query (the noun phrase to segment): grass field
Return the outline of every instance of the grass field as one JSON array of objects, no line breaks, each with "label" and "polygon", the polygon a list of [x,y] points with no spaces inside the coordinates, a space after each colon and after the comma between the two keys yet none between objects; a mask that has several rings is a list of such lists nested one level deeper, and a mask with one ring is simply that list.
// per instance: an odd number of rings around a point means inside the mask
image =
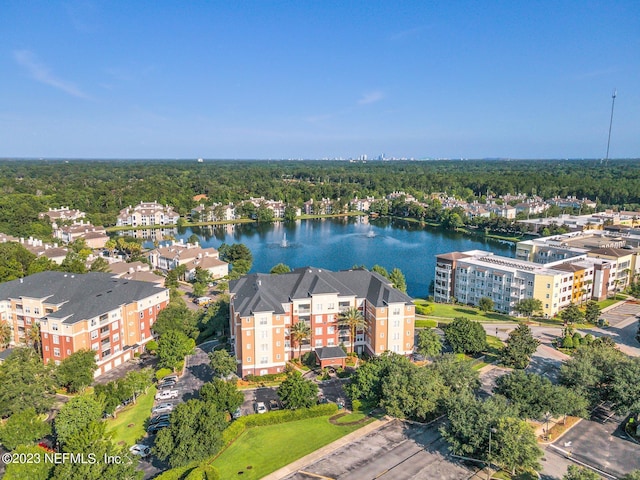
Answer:
[{"label": "grass field", "polygon": [[243,478],[243,480],[258,479],[310,453],[363,426],[342,426],[332,425],[326,416],[275,425],[249,428],[211,464],[218,469],[221,479]]},{"label": "grass field", "polygon": [[148,393],[140,396],[135,405],[130,405],[117,412],[117,418],[106,420],[106,431],[112,433],[114,443],[118,444],[123,441],[128,446],[135,444],[137,440],[145,435],[144,423],[150,417],[156,391],[156,386],[149,387]]},{"label": "grass field", "polygon": [[[429,306],[433,309],[432,313],[425,317],[429,319],[434,319],[441,323],[447,323],[458,317],[465,317],[471,320],[475,320],[485,323],[518,322],[518,319],[510,316],[494,312],[483,312],[476,308],[470,306],[438,303],[428,303]],[[427,305],[426,301],[421,299],[415,299],[415,303],[421,305]]]}]

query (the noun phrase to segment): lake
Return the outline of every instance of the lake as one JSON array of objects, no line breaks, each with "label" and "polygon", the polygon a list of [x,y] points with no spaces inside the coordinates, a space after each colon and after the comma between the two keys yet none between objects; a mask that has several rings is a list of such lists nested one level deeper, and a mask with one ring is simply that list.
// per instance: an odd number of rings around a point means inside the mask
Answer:
[{"label": "lake", "polygon": [[282,263],[289,265],[292,269],[307,266],[337,270],[349,269],[355,265],[364,265],[369,268],[378,263],[389,271],[399,267],[405,275],[408,294],[413,297],[427,297],[429,284],[434,277],[435,254],[476,249],[487,250],[503,256],[514,257],[515,245],[449,231],[438,228],[421,226],[416,223],[386,219],[371,220],[367,217],[342,217],[298,221],[294,223],[244,224],[186,228],[175,234],[176,238],[186,240],[194,233],[200,237],[202,246],[218,248],[221,243],[245,243],[253,253],[254,260],[251,272],[268,273],[275,264]]}]

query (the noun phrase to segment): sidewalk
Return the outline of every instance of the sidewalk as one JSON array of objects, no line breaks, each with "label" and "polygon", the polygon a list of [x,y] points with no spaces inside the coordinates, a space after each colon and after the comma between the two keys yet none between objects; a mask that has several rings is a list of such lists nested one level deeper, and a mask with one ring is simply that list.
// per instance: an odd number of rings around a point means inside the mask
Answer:
[{"label": "sidewalk", "polygon": [[278,480],[294,473],[306,466],[335,451],[369,434],[370,433],[383,427],[395,419],[386,417],[382,420],[375,420],[371,423],[303,457],[276,471],[264,477],[263,480]]}]

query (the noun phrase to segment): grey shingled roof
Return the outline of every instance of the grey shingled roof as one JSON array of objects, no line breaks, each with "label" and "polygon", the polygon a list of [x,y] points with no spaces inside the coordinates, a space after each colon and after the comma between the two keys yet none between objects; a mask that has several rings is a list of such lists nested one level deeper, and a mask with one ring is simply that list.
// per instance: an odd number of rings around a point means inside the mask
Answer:
[{"label": "grey shingled roof", "polygon": [[315,352],[320,360],[327,359],[346,358],[347,356],[343,349],[338,346],[328,346],[326,347],[316,347]]},{"label": "grey shingled roof", "polygon": [[282,305],[297,299],[311,298],[312,295],[334,293],[341,297],[349,297],[366,298],[368,302],[377,307],[383,307],[391,303],[399,303],[412,304],[412,298],[392,287],[389,280],[376,273],[363,270],[351,270],[335,272],[311,267],[304,267],[285,274],[276,275],[252,274],[230,282],[230,290],[233,295],[233,301],[234,310],[242,316],[249,316],[256,312],[273,312],[277,314],[284,314]]},{"label": "grey shingled roof", "polygon": [[0,284],[0,299],[5,299],[25,297],[43,299],[47,304],[62,305],[58,311],[47,314],[47,318],[63,319],[64,323],[72,324],[82,320],[98,316],[119,307],[162,292],[164,288],[152,283],[132,280],[112,278],[112,274],[94,272],[80,275],[61,272],[48,271],[32,275],[24,278]]}]

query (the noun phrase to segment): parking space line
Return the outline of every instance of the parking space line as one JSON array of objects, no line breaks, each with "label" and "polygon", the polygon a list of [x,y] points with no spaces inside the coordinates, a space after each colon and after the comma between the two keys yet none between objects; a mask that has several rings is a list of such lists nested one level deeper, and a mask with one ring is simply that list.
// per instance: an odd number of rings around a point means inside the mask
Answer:
[{"label": "parking space line", "polygon": [[318,478],[324,480],[337,480],[334,478],[325,476],[301,470],[300,470],[296,473],[298,473],[316,478]]}]

